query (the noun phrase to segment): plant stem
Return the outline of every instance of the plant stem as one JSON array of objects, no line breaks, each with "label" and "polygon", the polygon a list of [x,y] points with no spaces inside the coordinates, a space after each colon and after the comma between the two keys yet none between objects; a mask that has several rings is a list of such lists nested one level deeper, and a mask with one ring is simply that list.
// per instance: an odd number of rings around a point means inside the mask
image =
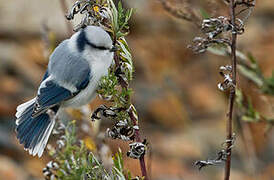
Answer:
[{"label": "plant stem", "polygon": [[[65,0],[60,0],[61,7],[64,14],[65,16],[67,14],[68,10],[67,5]],[[69,32],[69,36],[70,36],[74,33],[73,28],[73,27],[70,21],[65,21],[68,23],[66,23],[68,34]]]},{"label": "plant stem", "polygon": [[[146,165],[145,162],[144,155],[140,157],[139,161],[142,174],[142,177],[144,177],[144,180],[149,180],[148,176],[147,175]],[[130,108],[128,112],[130,118],[133,123],[134,126],[139,126],[138,124],[138,120],[135,116],[132,108]],[[142,140],[140,134],[139,129],[136,129],[135,132],[135,140],[138,142],[142,142]],[[114,55],[114,59],[116,67],[116,68],[119,67],[120,63],[119,57],[116,51]],[[128,85],[122,78],[118,80],[122,88],[128,89]],[[114,44],[116,44],[116,37],[114,34]],[[127,97],[127,101],[130,101],[130,97]],[[131,104],[131,102],[128,103]]]},{"label": "plant stem", "polygon": [[[145,161],[144,156],[145,155],[141,156],[139,160],[140,164],[140,168],[141,168],[142,175],[144,178],[144,180],[149,180],[147,173]],[[133,113],[132,108],[129,112],[129,115],[131,119],[133,122],[134,126],[137,125],[138,125],[138,121],[135,117]],[[135,132],[135,138],[137,142],[142,142],[139,131],[139,129],[136,129]]]},{"label": "plant stem", "polygon": [[[229,180],[230,176],[231,162],[231,156],[232,150],[231,152],[232,140],[231,142],[232,136],[232,126],[233,110],[235,97],[236,79],[236,72],[237,64],[236,53],[237,31],[236,33],[233,29],[232,31],[232,35],[231,52],[232,75],[232,81],[234,86],[231,88],[229,98],[229,106],[228,119],[226,125],[226,136],[227,146],[226,148],[227,158],[225,166],[225,173],[224,180]],[[232,26],[235,27],[235,18],[236,20],[235,13],[235,0],[230,0],[230,18]]]}]

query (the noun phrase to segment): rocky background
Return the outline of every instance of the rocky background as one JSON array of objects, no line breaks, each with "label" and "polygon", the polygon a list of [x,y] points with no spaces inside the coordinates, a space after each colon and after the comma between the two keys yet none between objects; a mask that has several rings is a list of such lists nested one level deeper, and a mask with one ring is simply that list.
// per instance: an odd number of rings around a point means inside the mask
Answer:
[{"label": "rocky background", "polygon": [[[140,117],[140,125],[143,135],[152,145],[147,160],[152,180],[218,180],[223,178],[223,166],[209,167],[200,171],[194,166],[194,162],[201,159],[214,158],[225,139],[225,124],[227,108],[227,95],[217,89],[217,83],[221,81],[218,71],[219,66],[229,63],[229,58],[206,53],[196,56],[187,46],[200,31],[193,24],[174,17],[164,10],[159,0],[126,0],[127,6],[137,8],[131,23],[131,34],[127,37],[132,51],[136,68],[135,77],[131,85],[135,92],[134,99]],[[14,126],[15,114],[17,105],[33,97],[45,71],[48,60],[46,57],[48,53],[43,35],[47,28],[50,33],[50,39],[58,43],[69,36],[66,21],[59,1],[41,0],[18,0],[8,1],[0,0],[0,162],[0,179],[13,180],[43,179],[42,170],[49,158],[45,155],[40,159],[28,155],[18,143],[15,137]],[[274,180],[274,130],[265,133],[265,123],[258,123],[252,124],[244,122],[234,124],[237,138],[233,152],[231,180]],[[249,20],[244,34],[239,37],[238,49],[245,53],[251,52],[257,60],[265,76],[271,76],[274,66],[274,0],[258,0],[255,11]],[[239,78],[239,85],[252,100],[255,108],[263,115],[274,118],[273,106],[274,98],[270,96],[262,95],[254,85],[243,78]],[[125,158],[126,167],[136,174],[140,174],[138,162]],[[120,142],[108,140],[108,142],[113,151],[117,151],[117,145],[121,146],[125,153],[127,146]],[[210,10],[210,3],[195,1],[196,5],[206,10]],[[220,12],[226,13],[224,6],[220,6]],[[98,100],[90,106],[95,107],[99,104]],[[67,0],[69,7],[74,0]],[[109,124],[103,122],[103,127]]]}]

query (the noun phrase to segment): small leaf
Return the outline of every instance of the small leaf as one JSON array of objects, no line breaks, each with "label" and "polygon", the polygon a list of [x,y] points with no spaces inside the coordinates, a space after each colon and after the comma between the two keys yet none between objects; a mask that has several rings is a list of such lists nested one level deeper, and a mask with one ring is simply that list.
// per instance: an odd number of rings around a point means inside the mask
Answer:
[{"label": "small leaf", "polygon": [[203,19],[207,19],[210,18],[210,15],[205,11],[206,10],[201,8],[200,10],[201,16],[202,14]]},{"label": "small leaf", "polygon": [[252,70],[245,67],[246,66],[239,65],[238,68],[241,73],[242,74],[247,78],[255,83],[258,87],[262,87],[264,82],[263,83],[263,79],[260,77],[259,77],[257,73]]},{"label": "small leaf", "polygon": [[270,95],[274,95],[274,70],[272,73],[272,76],[268,78],[267,77],[264,81],[264,84],[262,90],[263,92]]}]

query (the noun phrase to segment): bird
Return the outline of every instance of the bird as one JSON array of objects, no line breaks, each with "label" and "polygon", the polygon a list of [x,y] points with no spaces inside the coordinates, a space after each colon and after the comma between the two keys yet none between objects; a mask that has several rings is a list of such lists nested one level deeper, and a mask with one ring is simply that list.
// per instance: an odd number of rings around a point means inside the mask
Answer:
[{"label": "bird", "polygon": [[72,35],[70,38],[63,41],[58,45],[50,56],[47,70],[46,71],[38,89],[37,94],[34,98],[20,105],[16,109],[16,114],[15,129],[17,138],[20,144],[24,145],[24,149],[29,152],[30,155],[41,157],[43,153],[51,133],[54,127],[58,113],[62,108],[71,107],[79,107],[89,103],[96,97],[96,93],[101,77],[108,75],[108,69],[113,62],[114,53],[117,49],[113,43],[111,37],[102,27],[94,26],[87,26]]}]

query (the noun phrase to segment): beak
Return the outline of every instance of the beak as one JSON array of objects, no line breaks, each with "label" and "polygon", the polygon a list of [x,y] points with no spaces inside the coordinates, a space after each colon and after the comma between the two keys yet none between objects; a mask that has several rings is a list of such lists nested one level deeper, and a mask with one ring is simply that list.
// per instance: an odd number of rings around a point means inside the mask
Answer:
[{"label": "beak", "polygon": [[110,52],[116,52],[118,49],[118,47],[114,46],[110,49]]}]

